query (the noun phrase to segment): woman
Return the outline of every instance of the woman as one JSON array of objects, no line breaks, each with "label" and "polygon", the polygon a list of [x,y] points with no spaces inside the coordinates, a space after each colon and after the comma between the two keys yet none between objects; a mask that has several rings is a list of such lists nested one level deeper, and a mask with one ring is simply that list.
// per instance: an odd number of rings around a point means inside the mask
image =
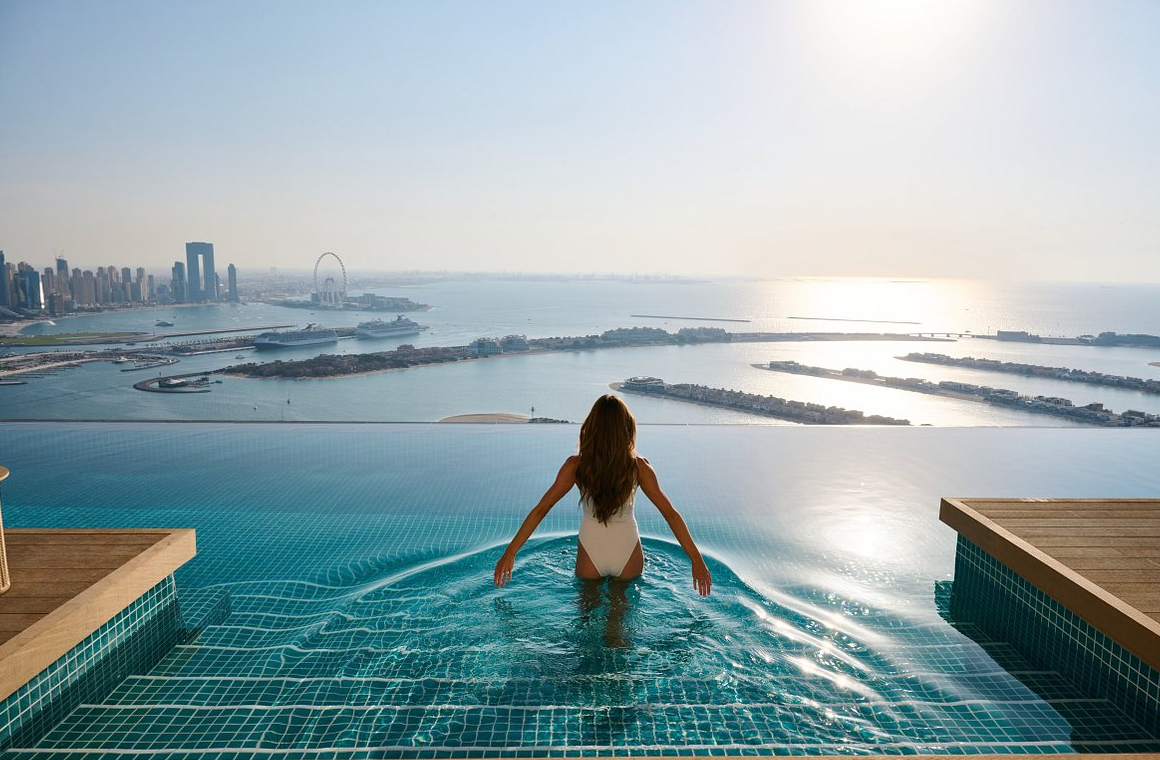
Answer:
[{"label": "woman", "polygon": [[631,581],[643,572],[644,559],[633,510],[637,485],[662,514],[676,538],[691,560],[694,588],[703,596],[710,594],[711,578],[708,569],[681,516],[660,488],[654,471],[647,460],[635,454],[636,422],[623,401],[615,395],[606,394],[595,402],[580,431],[579,454],[569,457],[561,467],[555,481],[528,515],[496,565],[494,579],[496,586],[503,587],[510,580],[516,554],[550,510],[575,484],[579,489],[583,511],[575,570],[577,576],[585,581],[610,577],[619,581]]}]

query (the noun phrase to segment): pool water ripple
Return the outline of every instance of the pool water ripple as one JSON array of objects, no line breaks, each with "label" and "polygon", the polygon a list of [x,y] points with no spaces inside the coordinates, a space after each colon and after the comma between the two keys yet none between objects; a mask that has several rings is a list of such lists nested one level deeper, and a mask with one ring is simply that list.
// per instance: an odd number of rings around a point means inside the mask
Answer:
[{"label": "pool water ripple", "polygon": [[719,755],[1155,751],[1160,746],[1108,703],[1087,697],[1056,673],[1035,668],[1010,646],[943,618],[940,605],[954,565],[954,535],[937,521],[938,496],[949,493],[1129,497],[1154,495],[1158,439],[1132,431],[842,430],[641,426],[648,452],[710,561],[715,586],[708,600],[694,594],[686,559],[657,513],[641,500],[637,513],[649,562],[645,577],[624,590],[586,587],[572,576],[579,510],[573,497],[553,510],[518,557],[514,582],[502,591],[491,586],[493,564],[550,473],[575,444],[575,429],[513,425],[503,430],[453,426],[143,425],[0,425],[10,478],[4,488],[4,520],[8,527],[112,528],[189,527],[197,529],[198,555],[175,574],[183,611],[205,628],[149,672],[132,674],[110,693],[76,709],[31,747],[7,750],[3,758],[173,758],[632,756],[690,753]]},{"label": "pool water ripple", "polygon": [[[562,754],[566,750],[657,754],[682,749],[771,753],[960,751],[1071,742],[1071,725],[1058,711],[1029,692],[1013,692],[1007,674],[986,676],[988,655],[972,643],[898,620],[892,614],[814,587],[785,590],[792,607],[762,596],[721,562],[710,560],[714,595],[703,599],[692,591],[687,559],[673,543],[645,538],[648,566],[642,579],[628,585],[583,583],[572,576],[575,536],[556,536],[530,541],[518,560],[513,584],[499,591],[489,583],[495,552],[490,546],[437,561],[422,560],[346,586],[280,581],[229,582],[230,617],[174,651],[149,674],[130,677],[101,703],[83,706],[43,738],[41,749],[87,748],[138,752],[219,751],[291,753],[359,748],[404,757],[427,747],[448,751]],[[1108,706],[1089,700],[1083,706],[1129,737],[1132,728]],[[900,648],[898,635],[913,639]]]}]

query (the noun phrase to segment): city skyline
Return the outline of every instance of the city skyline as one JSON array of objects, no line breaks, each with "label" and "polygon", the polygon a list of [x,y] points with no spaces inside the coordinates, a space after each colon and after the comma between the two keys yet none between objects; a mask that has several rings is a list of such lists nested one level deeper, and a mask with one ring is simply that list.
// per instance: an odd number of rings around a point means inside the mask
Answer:
[{"label": "city skyline", "polygon": [[51,260],[56,252],[86,262],[130,259],[168,268],[175,246],[194,237],[217,242],[217,257],[244,270],[273,266],[307,269],[322,251],[336,251],[356,270],[588,272],[757,277],[818,276],[945,277],[1160,282],[1160,60],[1150,31],[1160,27],[1160,5],[1134,1],[939,0],[735,2],[708,5],[649,2],[548,6],[527,2],[347,3],[331,8],[276,3],[163,5],[127,0],[97,7],[78,2],[23,3],[0,1],[0,246],[11,260]]},{"label": "city skyline", "polygon": [[237,269],[233,262],[227,265],[227,281],[223,284],[215,269],[212,243],[192,242],[185,245],[185,260],[173,261],[168,280],[160,279],[143,266],[133,268],[111,264],[94,266],[72,266],[61,254],[54,257],[53,264],[42,269],[24,260],[8,261],[5,252],[0,248],[0,319],[11,319],[45,313],[58,316],[86,307],[228,301],[239,301]]}]

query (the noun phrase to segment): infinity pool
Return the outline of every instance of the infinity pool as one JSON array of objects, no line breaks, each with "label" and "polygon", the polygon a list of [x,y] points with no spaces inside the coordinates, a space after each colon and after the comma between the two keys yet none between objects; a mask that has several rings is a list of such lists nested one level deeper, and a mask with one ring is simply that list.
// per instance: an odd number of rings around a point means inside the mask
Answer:
[{"label": "infinity pool", "polygon": [[1012,647],[946,621],[940,603],[953,568],[955,536],[935,516],[942,495],[1115,497],[1156,496],[1160,437],[1146,431],[644,426],[639,442],[711,562],[713,595],[703,600],[691,588],[687,560],[647,501],[637,503],[648,563],[645,577],[625,590],[585,587],[571,573],[579,514],[574,494],[560,503],[519,556],[512,586],[493,589],[490,569],[509,538],[574,446],[578,427],[313,424],[0,423],[0,454],[14,475],[4,486],[4,520],[9,527],[195,527],[199,555],[177,574],[179,593],[193,604],[228,596],[228,614],[147,673],[131,675],[108,696],[76,710],[32,748],[9,750],[12,757],[146,754],[187,757],[616,755],[1156,751],[1160,744],[1108,703],[1080,695],[1057,673],[1032,669]]}]

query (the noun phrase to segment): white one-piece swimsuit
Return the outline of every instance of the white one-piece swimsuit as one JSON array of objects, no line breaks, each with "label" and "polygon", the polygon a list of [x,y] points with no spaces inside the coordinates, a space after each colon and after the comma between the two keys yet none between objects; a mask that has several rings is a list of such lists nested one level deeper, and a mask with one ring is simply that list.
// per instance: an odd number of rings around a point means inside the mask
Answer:
[{"label": "white one-piece swimsuit", "polygon": [[592,508],[585,498],[580,501],[583,513],[579,534],[579,541],[598,572],[603,576],[620,576],[640,540],[634,509],[635,487],[621,508],[608,519],[607,523],[603,523],[594,516]]}]

